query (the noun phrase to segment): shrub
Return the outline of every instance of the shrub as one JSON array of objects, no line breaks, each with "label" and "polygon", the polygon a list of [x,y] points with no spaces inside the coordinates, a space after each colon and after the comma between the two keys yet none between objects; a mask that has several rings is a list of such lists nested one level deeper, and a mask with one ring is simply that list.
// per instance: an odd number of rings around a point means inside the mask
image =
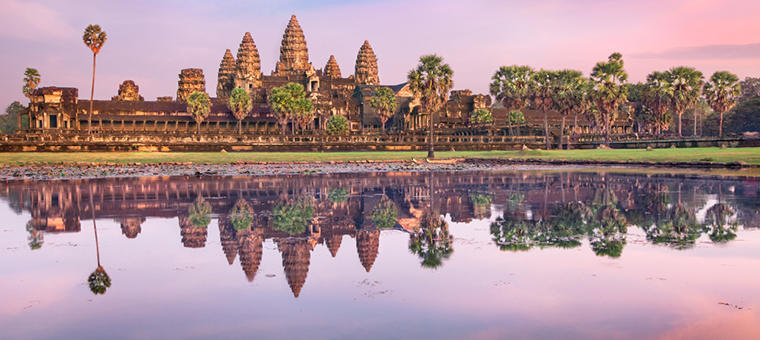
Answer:
[{"label": "shrub", "polygon": [[342,135],[347,134],[348,130],[348,123],[347,119],[343,116],[339,115],[332,115],[327,121],[327,133],[331,135]]}]

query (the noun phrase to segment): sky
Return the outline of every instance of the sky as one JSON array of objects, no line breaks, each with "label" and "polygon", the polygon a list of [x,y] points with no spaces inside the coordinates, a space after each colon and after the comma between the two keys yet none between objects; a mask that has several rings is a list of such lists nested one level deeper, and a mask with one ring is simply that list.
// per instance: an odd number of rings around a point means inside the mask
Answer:
[{"label": "sky", "polygon": [[215,97],[217,72],[226,48],[235,55],[245,32],[251,33],[260,53],[263,74],[269,75],[278,60],[281,39],[291,14],[296,15],[306,37],[310,60],[316,69],[324,68],[330,55],[334,55],[345,78],[353,73],[356,56],[364,40],[368,40],[377,56],[381,84],[393,85],[405,82],[407,72],[416,67],[420,56],[437,53],[454,69],[454,88],[487,94],[491,76],[501,66],[518,64],[540,69],[577,69],[588,75],[596,62],[603,61],[613,52],[622,52],[630,82],[643,81],[650,72],[678,66],[693,66],[709,77],[714,71],[727,70],[742,78],[760,77],[760,0],[534,0],[530,1],[494,0],[375,1],[359,0],[247,0],[243,1],[157,0],[106,1],[102,0],[0,0],[0,104],[4,108],[13,101],[28,102],[21,92],[26,67],[36,68],[41,75],[41,86],[77,87],[81,99],[89,98],[92,73],[92,53],[82,42],[83,30],[90,24],[99,24],[107,34],[107,40],[97,58],[95,99],[106,100],[117,94],[119,84],[128,79],[135,81],[146,101],[161,96],[176,96],[178,75],[183,68],[200,68],[204,70],[207,92]]}]

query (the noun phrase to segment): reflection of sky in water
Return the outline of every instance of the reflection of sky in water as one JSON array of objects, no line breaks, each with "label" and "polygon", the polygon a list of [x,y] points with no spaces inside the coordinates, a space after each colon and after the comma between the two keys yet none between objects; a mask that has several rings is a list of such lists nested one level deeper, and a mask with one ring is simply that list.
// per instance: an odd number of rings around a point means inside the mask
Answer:
[{"label": "reflection of sky in water", "polygon": [[[80,232],[47,234],[42,249],[30,251],[24,226],[31,216],[27,210],[18,216],[3,202],[0,212],[5,221],[0,240],[0,289],[4,292],[0,309],[0,329],[7,338],[294,338],[471,338],[494,339],[512,338],[731,339],[759,338],[760,334],[760,293],[757,289],[760,260],[760,232],[739,228],[737,239],[717,247],[703,234],[692,249],[678,251],[648,243],[644,230],[630,226],[622,257],[616,259],[595,256],[585,238],[580,247],[569,249],[548,248],[519,252],[503,252],[491,242],[490,225],[506,208],[501,204],[490,204],[490,217],[456,223],[448,213],[445,217],[454,238],[454,254],[438,269],[422,269],[418,257],[408,251],[409,234],[399,230],[381,232],[378,255],[369,274],[360,263],[354,238],[346,234],[334,259],[325,244],[319,244],[311,251],[308,276],[299,297],[294,298],[283,272],[282,256],[272,238],[264,242],[261,264],[253,282],[247,280],[237,257],[231,266],[222,251],[217,218],[210,221],[205,248],[183,248],[178,218],[147,218],[138,237],[127,239],[114,219],[97,219],[101,261],[114,283],[105,295],[92,295],[85,280],[96,266],[92,221],[82,216]],[[706,208],[718,201],[711,197],[704,200]]]}]

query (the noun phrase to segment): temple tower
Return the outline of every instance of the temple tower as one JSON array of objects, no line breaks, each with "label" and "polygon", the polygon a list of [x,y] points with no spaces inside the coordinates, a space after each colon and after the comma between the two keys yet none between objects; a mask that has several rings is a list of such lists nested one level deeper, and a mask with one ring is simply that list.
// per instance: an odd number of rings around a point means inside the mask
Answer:
[{"label": "temple tower", "polygon": [[205,82],[205,77],[202,69],[192,68],[187,69],[183,69],[179,75],[177,98],[178,101],[186,101],[189,96],[194,92],[199,92],[206,93]]},{"label": "temple tower", "polygon": [[357,57],[355,69],[355,76],[357,84],[364,85],[380,85],[378,73],[377,58],[368,41],[366,39],[364,43],[361,47]]},{"label": "temple tower", "polygon": [[235,60],[229,49],[227,49],[219,67],[217,82],[216,96],[219,98],[229,97],[235,85],[236,67]]},{"label": "temple tower", "polygon": [[255,88],[261,87],[261,82],[262,78],[259,53],[255,44],[249,32],[246,32],[240,45],[238,50],[236,64],[236,71],[234,83],[234,87],[242,88],[246,89],[249,93]]},{"label": "temple tower", "polygon": [[144,101],[144,99],[139,93],[139,86],[137,86],[133,80],[126,80],[119,86],[118,95],[112,98],[113,101]]},{"label": "temple tower", "polygon": [[357,245],[356,246],[360,261],[365,270],[369,273],[378,255],[380,231],[378,230],[359,230],[357,234],[356,241]]},{"label": "temple tower", "polygon": [[296,299],[300,294],[300,292],[305,283],[308,274],[310,262],[310,251],[314,248],[313,239],[305,238],[294,238],[285,238],[274,240],[278,244],[278,248],[282,255],[282,262],[287,281]]},{"label": "temple tower", "polygon": [[328,249],[332,256],[332,257],[336,257],[337,253],[340,248],[342,241],[343,235],[338,234],[334,234],[327,238],[326,240],[326,244]]},{"label": "temple tower", "polygon": [[308,50],[304,34],[299,24],[295,15],[292,15],[282,39],[280,51],[280,60],[277,62],[275,71],[272,75],[279,76],[286,76],[292,74],[300,74],[314,67],[309,63]]},{"label": "temple tower", "polygon": [[342,78],[340,69],[338,64],[336,60],[335,59],[334,55],[331,55],[325,67],[325,70],[324,75],[331,79]]},{"label": "temple tower", "polygon": [[253,281],[261,262],[263,253],[263,229],[248,229],[237,232],[239,243],[239,255],[241,266],[249,282]]}]

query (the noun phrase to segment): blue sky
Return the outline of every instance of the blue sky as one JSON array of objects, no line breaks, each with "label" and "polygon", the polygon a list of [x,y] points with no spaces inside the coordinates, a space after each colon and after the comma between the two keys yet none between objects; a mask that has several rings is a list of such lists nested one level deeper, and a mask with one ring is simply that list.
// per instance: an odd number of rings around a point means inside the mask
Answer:
[{"label": "blue sky", "polygon": [[140,87],[140,92],[148,101],[160,96],[176,96],[178,74],[182,68],[203,68],[208,92],[214,96],[218,66],[226,48],[235,52],[245,32],[251,32],[261,54],[263,73],[270,74],[278,58],[280,40],[291,14],[296,14],[306,36],[311,61],[316,68],[323,68],[330,55],[335,55],[344,76],[352,74],[356,55],[364,40],[369,40],[379,59],[380,79],[383,84],[400,84],[422,54],[438,53],[454,68],[454,88],[486,93],[491,75],[501,65],[526,64],[536,68],[558,69],[573,68],[588,74],[594,64],[616,51],[623,53],[631,81],[642,81],[650,71],[684,65],[695,67],[708,75],[717,70],[729,70],[742,78],[760,74],[760,2],[744,0],[643,0],[639,1],[569,0],[505,1],[491,0],[455,1],[219,1],[62,1],[0,0],[0,105],[7,106],[12,100],[27,101],[20,92],[25,67],[36,67],[42,75],[42,86],[79,87],[81,99],[89,96],[92,54],[80,39],[87,24],[100,24],[109,36],[99,56],[95,95],[96,99],[107,99],[115,95],[122,80],[133,79]]}]

